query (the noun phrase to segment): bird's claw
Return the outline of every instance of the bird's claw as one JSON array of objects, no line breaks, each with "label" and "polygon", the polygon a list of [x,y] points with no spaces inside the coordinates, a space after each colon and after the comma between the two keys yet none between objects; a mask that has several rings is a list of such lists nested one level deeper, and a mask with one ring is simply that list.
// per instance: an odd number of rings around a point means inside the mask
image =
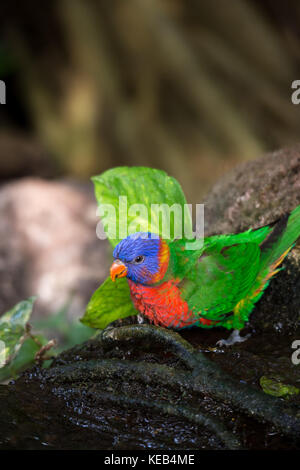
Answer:
[{"label": "bird's claw", "polygon": [[227,347],[235,344],[236,343],[240,343],[246,341],[251,335],[250,333],[243,337],[240,336],[239,330],[233,330],[233,331],[227,339],[222,339],[218,341],[217,341],[216,345],[220,347],[225,346]]}]

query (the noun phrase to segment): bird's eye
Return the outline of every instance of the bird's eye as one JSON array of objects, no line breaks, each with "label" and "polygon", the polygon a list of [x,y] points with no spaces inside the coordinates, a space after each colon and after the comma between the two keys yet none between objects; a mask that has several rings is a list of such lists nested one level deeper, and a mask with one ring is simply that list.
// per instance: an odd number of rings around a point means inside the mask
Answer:
[{"label": "bird's eye", "polygon": [[144,260],[144,256],[138,256],[134,259],[134,263],[137,264],[139,264],[143,262]]}]

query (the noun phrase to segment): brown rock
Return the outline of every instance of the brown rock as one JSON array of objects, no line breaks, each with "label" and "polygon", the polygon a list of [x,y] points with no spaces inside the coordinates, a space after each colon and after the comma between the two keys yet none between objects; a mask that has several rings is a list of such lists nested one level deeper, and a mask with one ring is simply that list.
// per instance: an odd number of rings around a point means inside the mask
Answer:
[{"label": "brown rock", "polygon": [[25,179],[3,186],[0,192],[0,313],[5,311],[19,301],[31,295],[38,295],[35,313],[54,313],[69,302],[72,315],[77,316],[82,314],[90,296],[107,275],[108,269],[107,242],[98,240],[96,236],[97,217],[96,212],[96,204],[91,189],[87,186],[81,187],[72,183],[47,181],[39,179]]},{"label": "brown rock", "polygon": [[266,155],[262,158],[239,165],[236,169],[223,178],[214,186],[205,199],[205,220],[206,234],[238,232],[245,230],[251,227],[259,227],[274,221],[300,204],[300,145],[293,148],[280,150]]}]

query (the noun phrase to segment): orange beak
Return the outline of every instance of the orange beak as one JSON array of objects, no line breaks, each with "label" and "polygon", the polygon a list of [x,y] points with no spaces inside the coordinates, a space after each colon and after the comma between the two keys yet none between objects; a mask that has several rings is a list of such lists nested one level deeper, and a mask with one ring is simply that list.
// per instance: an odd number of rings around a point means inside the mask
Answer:
[{"label": "orange beak", "polygon": [[127,274],[127,269],[125,265],[119,260],[118,259],[114,261],[110,269],[110,275],[113,282],[118,278],[125,277]]}]

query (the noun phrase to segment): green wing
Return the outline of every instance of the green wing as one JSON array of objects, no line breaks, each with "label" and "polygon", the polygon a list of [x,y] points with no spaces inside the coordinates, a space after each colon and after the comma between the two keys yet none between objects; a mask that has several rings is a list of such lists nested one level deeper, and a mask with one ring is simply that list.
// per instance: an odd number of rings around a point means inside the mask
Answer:
[{"label": "green wing", "polygon": [[232,311],[239,301],[247,295],[254,283],[260,268],[260,245],[270,231],[268,227],[235,235],[224,235],[207,238],[202,250],[190,253],[177,251],[177,256],[182,261],[177,261],[177,272],[175,269],[175,277],[181,279],[179,286],[183,296],[196,317],[203,317],[210,320],[222,321]]},{"label": "green wing", "polygon": [[[184,242],[175,241],[170,246],[175,260],[172,265],[173,277],[179,281],[178,285],[181,290],[181,294],[188,304],[189,308],[194,312],[195,319],[202,318],[218,322],[218,326],[241,329],[249,317],[255,303],[259,300],[272,277],[282,268],[278,268],[300,234],[300,205],[291,212],[274,224],[257,229],[234,235],[223,235],[206,238],[202,250],[187,252],[184,248]],[[199,326],[207,327],[216,326],[216,324],[206,325],[199,322]]]},{"label": "green wing", "polygon": [[220,320],[224,318],[224,314],[231,312],[238,302],[247,295],[255,280],[259,271],[260,263],[260,251],[259,246],[255,243],[246,243],[224,248],[218,252],[212,253],[203,253],[194,269],[190,272],[182,282],[182,295],[188,303],[190,309],[197,315],[212,320]]}]

